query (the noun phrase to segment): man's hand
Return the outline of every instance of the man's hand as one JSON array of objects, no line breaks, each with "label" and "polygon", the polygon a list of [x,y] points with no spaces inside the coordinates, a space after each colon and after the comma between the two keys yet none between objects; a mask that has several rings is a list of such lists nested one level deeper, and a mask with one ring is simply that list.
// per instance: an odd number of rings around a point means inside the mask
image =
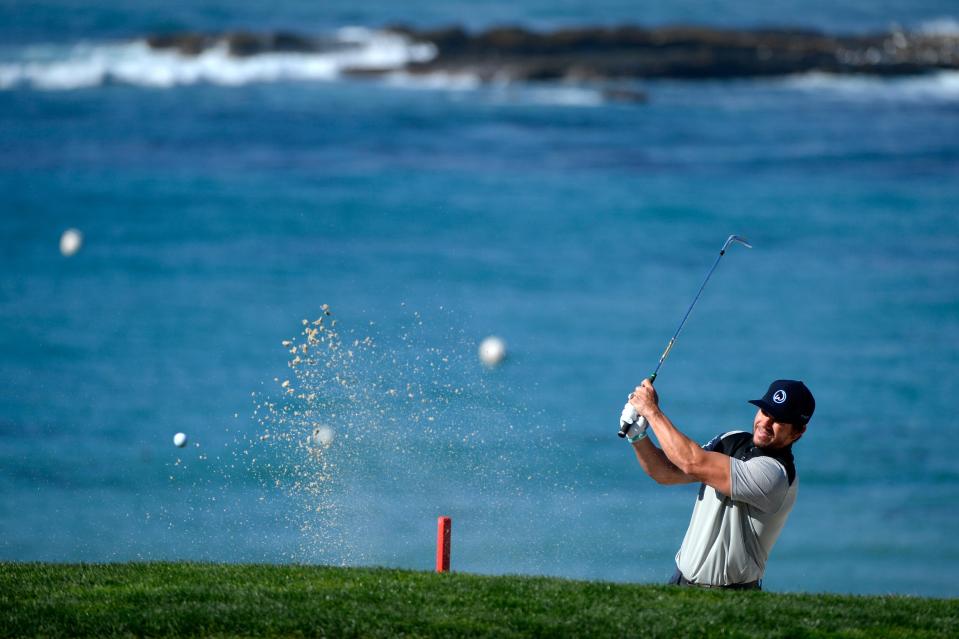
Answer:
[{"label": "man's hand", "polygon": [[640,415],[649,418],[650,414],[658,410],[658,395],[649,379],[644,379],[641,385],[636,387],[633,392],[629,395],[629,403],[636,411]]},{"label": "man's hand", "polygon": [[640,419],[634,407],[628,401],[625,405],[620,417],[620,431],[622,432],[623,427],[628,425],[626,432],[626,439],[631,443],[644,436],[648,425],[646,421]]}]

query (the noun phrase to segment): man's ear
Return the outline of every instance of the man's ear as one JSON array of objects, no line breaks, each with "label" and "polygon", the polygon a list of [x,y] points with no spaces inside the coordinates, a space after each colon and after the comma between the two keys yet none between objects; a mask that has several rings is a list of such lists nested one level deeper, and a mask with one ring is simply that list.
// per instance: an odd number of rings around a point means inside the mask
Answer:
[{"label": "man's ear", "polygon": [[798,425],[792,425],[793,433],[793,438],[791,443],[798,441],[806,431],[806,424]]}]

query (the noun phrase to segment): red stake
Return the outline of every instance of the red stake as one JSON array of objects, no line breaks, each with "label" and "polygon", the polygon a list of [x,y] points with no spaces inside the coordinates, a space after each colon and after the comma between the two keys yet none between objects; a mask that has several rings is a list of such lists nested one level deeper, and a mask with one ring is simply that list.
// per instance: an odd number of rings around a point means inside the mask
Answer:
[{"label": "red stake", "polygon": [[449,572],[450,568],[451,534],[451,518],[447,516],[440,516],[438,519],[437,536],[436,561],[436,572],[440,573]]}]

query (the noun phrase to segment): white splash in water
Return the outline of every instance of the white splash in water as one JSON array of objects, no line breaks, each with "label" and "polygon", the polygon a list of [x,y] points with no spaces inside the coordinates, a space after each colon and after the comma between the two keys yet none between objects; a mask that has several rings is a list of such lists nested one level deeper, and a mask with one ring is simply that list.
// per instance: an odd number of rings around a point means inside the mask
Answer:
[{"label": "white splash in water", "polygon": [[399,69],[413,61],[427,61],[436,55],[434,45],[412,42],[399,34],[353,27],[341,29],[336,35],[337,46],[328,51],[295,53],[274,52],[242,57],[231,55],[226,44],[211,47],[196,55],[184,55],[174,50],[152,48],[143,40],[113,43],[79,43],[72,46],[36,45],[15,51],[0,62],[0,90],[25,86],[42,90],[68,90],[116,84],[161,88],[204,83],[228,86],[284,81],[328,81],[338,79],[345,71],[371,69],[381,70]]},{"label": "white splash in water", "polygon": [[942,101],[953,101],[959,99],[959,71],[942,71],[919,76],[896,78],[884,78],[873,76],[850,76],[814,72],[793,76],[782,81],[783,86],[803,91],[834,95],[845,99],[856,100],[875,100],[908,102],[937,100]]},{"label": "white splash in water", "polygon": [[299,537],[294,557],[298,561],[344,564],[403,562],[401,557],[408,546],[430,542],[413,531],[448,508],[482,510],[506,522],[512,521],[511,507],[527,506],[524,485],[534,480],[556,482],[557,470],[542,460],[554,447],[534,412],[504,399],[504,392],[475,358],[475,342],[459,334],[439,346],[426,337],[421,316],[416,312],[394,336],[385,336],[371,323],[366,332],[340,330],[326,305],[321,316],[302,320],[300,335],[281,341],[290,375],[274,377],[275,390],[258,396],[253,414],[260,430],[245,453],[269,500],[280,496],[292,506],[276,526],[295,529]]}]

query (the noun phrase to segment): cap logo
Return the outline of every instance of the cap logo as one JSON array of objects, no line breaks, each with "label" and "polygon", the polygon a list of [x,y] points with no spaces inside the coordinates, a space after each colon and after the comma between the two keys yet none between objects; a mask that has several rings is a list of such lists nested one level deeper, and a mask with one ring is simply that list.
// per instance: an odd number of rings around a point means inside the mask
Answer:
[{"label": "cap logo", "polygon": [[775,392],[772,398],[773,401],[778,404],[783,404],[786,400],[787,396],[784,390],[779,389]]}]

